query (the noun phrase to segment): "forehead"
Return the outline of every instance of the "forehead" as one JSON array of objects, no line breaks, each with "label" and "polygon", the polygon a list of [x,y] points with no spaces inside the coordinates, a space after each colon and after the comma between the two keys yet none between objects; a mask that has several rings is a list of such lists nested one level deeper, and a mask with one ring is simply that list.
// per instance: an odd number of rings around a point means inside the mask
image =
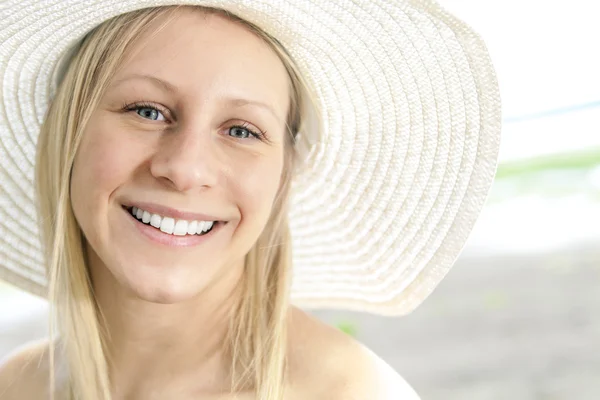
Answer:
[{"label": "forehead", "polygon": [[268,43],[241,23],[230,19],[223,15],[189,7],[183,7],[170,14],[161,16],[146,28],[145,32],[131,47],[123,64],[117,73],[117,77],[132,74],[154,76],[173,84],[182,95],[191,97],[217,95],[231,95],[248,96],[273,105],[277,105],[283,110],[277,110],[285,115],[290,94],[290,86],[288,74],[281,60]]}]

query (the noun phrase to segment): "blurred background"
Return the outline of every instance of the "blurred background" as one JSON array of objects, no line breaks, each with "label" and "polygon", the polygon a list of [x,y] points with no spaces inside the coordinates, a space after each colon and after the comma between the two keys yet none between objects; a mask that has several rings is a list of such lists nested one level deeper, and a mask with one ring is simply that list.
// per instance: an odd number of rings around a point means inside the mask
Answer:
[{"label": "blurred background", "polygon": [[[598,400],[600,396],[600,60],[598,53],[600,2],[573,0],[569,2],[526,0],[438,0],[444,7],[474,27],[485,39],[497,70],[503,102],[503,135],[500,166],[490,197],[467,246],[452,271],[422,306],[408,316],[394,319],[347,312],[319,311],[316,315],[356,337],[396,368],[425,400],[475,399]],[[46,303],[0,283],[0,358],[22,343],[44,336],[46,328]]]}]

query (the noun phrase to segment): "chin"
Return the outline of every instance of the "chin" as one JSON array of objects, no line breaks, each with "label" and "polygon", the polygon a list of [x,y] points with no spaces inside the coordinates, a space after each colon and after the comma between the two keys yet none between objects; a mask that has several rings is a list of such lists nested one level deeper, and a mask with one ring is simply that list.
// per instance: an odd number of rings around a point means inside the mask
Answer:
[{"label": "chin", "polygon": [[152,268],[143,268],[126,274],[125,279],[119,282],[126,292],[142,300],[154,303],[167,304],[172,304],[186,301],[195,297],[201,293],[208,285],[207,278],[203,279],[197,276],[190,276],[177,268],[169,268],[166,270],[157,271]]},{"label": "chin", "polygon": [[138,296],[139,299],[150,303],[161,304],[174,304],[181,303],[191,298],[181,293],[177,293],[161,291],[155,291],[157,292],[143,293],[139,293]]},{"label": "chin", "polygon": [[162,285],[136,283],[128,288],[130,293],[138,299],[153,303],[164,304],[172,304],[184,302],[193,298],[203,291],[201,288],[195,289],[188,287],[174,287]]}]

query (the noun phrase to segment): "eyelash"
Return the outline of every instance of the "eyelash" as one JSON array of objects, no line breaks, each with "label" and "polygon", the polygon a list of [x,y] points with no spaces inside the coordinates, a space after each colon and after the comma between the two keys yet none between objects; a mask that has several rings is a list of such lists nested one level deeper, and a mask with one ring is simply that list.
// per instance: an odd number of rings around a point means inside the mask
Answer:
[{"label": "eyelash", "polygon": [[128,112],[137,111],[140,109],[147,108],[155,110],[161,113],[162,113],[166,120],[167,119],[168,119],[166,114],[168,114],[168,112],[166,108],[158,106],[155,104],[144,102],[136,102],[138,103],[134,103],[124,104],[122,110]]},{"label": "eyelash", "polygon": [[[139,102],[137,103],[131,103],[123,105],[122,110],[129,112],[136,111],[140,109],[147,108],[153,109],[163,114],[166,120],[168,112],[164,107],[157,107],[157,105],[151,103],[143,102]],[[232,125],[228,127],[228,130],[235,128],[239,128],[247,130],[252,137],[262,141],[267,141],[266,132],[258,129],[256,131],[249,127],[249,123],[245,122],[244,123]]]},{"label": "eyelash", "polygon": [[266,134],[264,131],[260,131],[260,129],[257,133],[256,131],[250,128],[248,123],[244,122],[245,123],[232,125],[227,129],[229,130],[233,128],[239,128],[247,130],[252,137],[259,140],[266,140]]}]

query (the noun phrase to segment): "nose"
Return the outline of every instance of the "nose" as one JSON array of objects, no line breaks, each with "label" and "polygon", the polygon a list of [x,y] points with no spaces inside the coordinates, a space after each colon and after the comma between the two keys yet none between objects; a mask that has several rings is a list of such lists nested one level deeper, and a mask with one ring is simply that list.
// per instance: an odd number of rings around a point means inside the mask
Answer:
[{"label": "nose", "polygon": [[184,192],[205,187],[211,187],[216,184],[218,177],[218,158],[211,140],[210,135],[197,132],[188,129],[168,132],[163,137],[155,154],[151,161],[150,171],[153,176],[180,192]]}]

